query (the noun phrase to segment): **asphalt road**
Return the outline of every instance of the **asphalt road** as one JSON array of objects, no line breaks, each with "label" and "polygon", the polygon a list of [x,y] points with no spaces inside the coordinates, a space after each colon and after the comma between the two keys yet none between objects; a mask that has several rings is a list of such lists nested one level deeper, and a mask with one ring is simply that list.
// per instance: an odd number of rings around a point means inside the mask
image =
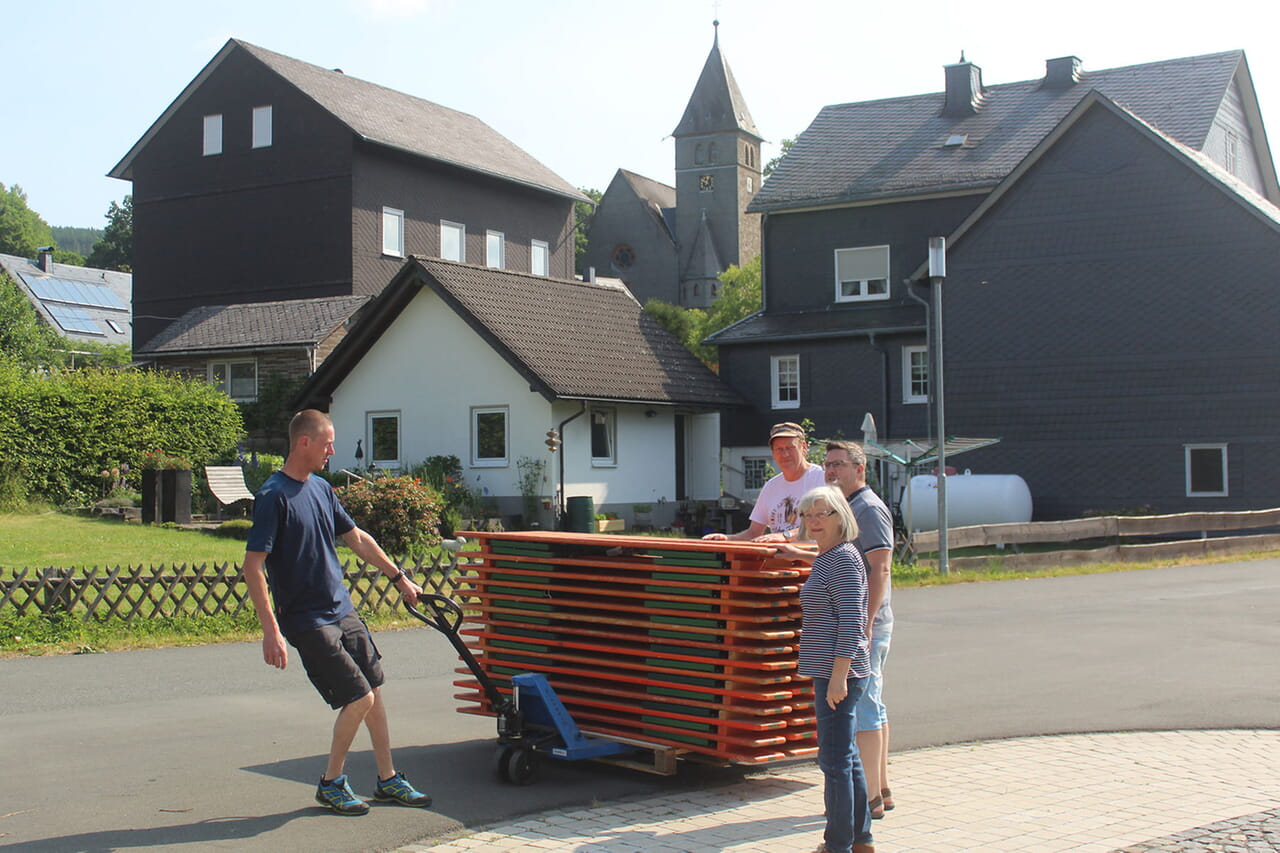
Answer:
[{"label": "asphalt road", "polygon": [[[340,818],[314,806],[311,793],[323,766],[332,716],[295,665],[282,674],[263,665],[257,644],[75,656],[0,660],[0,848],[27,851],[381,851],[454,830],[543,809],[734,781],[743,771],[683,765],[677,777],[663,778],[591,764],[548,765],[539,784],[523,788],[500,785],[493,776],[493,721],[455,713],[453,652],[443,637],[426,627],[377,636],[389,675],[386,691],[399,767],[436,798],[431,811],[379,805],[365,818]],[[971,740],[1066,732],[1190,728],[1280,728],[1280,560],[897,591],[897,625],[887,684],[895,749]],[[347,766],[358,793],[370,793],[374,764],[363,736]]]}]

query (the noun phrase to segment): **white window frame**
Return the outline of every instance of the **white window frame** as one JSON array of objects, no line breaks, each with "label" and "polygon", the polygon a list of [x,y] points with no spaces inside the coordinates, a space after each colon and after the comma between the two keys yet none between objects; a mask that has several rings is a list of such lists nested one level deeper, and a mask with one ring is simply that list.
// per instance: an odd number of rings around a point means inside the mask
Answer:
[{"label": "white window frame", "polygon": [[533,274],[543,276],[549,276],[549,265],[550,259],[549,242],[538,240],[531,240],[530,271]]},{"label": "white window frame", "polygon": [[[757,493],[769,479],[768,473],[772,458],[765,456],[744,456],[742,460],[743,470],[743,487],[745,491]],[[758,476],[758,483],[752,484],[753,473]],[[758,473],[748,469],[758,468]]]},{"label": "white window frame", "polygon": [[[902,403],[907,404],[920,404],[929,402],[930,359],[927,345],[911,345],[902,347]],[[923,357],[924,384],[925,389],[923,394],[917,393],[915,389],[915,368],[918,363],[915,358],[919,356]]]},{"label": "white window frame", "polygon": [[[1228,445],[1224,443],[1206,443],[1202,444],[1184,444],[1184,462],[1186,497],[1226,497],[1229,493],[1229,486]],[[1192,462],[1192,455],[1194,451],[1205,451],[1215,450],[1220,452],[1221,466],[1222,489],[1218,491],[1193,491]]]},{"label": "white window frame", "polygon": [[[800,385],[800,356],[794,353],[784,355],[772,356],[770,362],[771,403],[773,409],[790,409],[799,408],[801,404]],[[789,388],[794,384],[794,399],[783,399],[783,388]],[[793,380],[784,385],[784,377]]]},{"label": "white window frame", "polygon": [[[508,467],[510,455],[510,414],[508,406],[479,406],[471,408],[470,421],[470,432],[471,466],[484,468],[491,467]],[[503,418],[503,453],[501,457],[486,457],[482,458],[479,454],[479,424],[478,420],[481,415],[492,415],[501,414]]]},{"label": "white window frame", "polygon": [[[591,463],[593,467],[617,467],[617,414],[614,408],[592,407],[589,414],[590,442],[592,456]],[[602,435],[604,440],[607,444],[607,454],[601,456],[596,454],[596,440],[597,434]]]},{"label": "white window frame", "polygon": [[[211,360],[207,365],[207,381],[235,401],[251,402],[257,400],[258,392],[258,370],[257,359],[233,359]],[[232,380],[232,366],[249,364],[253,366],[254,381],[252,394],[248,395],[233,393],[234,387]],[[218,367],[223,368],[225,378],[221,384],[217,380],[215,374]]]},{"label": "white window frame", "polygon": [[[466,263],[466,229],[464,224],[450,221],[442,220],[440,224],[441,232],[440,257],[445,260],[454,261],[462,263]],[[452,257],[446,253],[446,236],[449,232],[457,235],[458,252],[456,256]]]},{"label": "white window frame", "polygon": [[[846,302],[888,300],[890,294],[889,278],[890,272],[890,247],[886,245],[839,248],[834,251],[834,289],[836,303]],[[841,280],[841,257],[869,256],[873,253],[883,254],[883,276],[872,276],[862,279]],[[846,293],[845,285],[857,285],[856,292]],[[882,281],[883,292],[879,292],[879,288]],[[865,260],[861,263],[871,264]]]},{"label": "white window frame", "polygon": [[[366,411],[366,438],[367,456],[370,466],[391,470],[397,470],[401,468],[403,440],[403,421],[401,411],[397,410]],[[393,419],[396,424],[396,444],[394,456],[385,458],[378,458],[377,447],[374,438],[374,420]]]},{"label": "white window frame", "polygon": [[404,232],[404,210],[383,206],[382,211],[382,254],[386,256],[399,257],[405,257]]},{"label": "white window frame", "polygon": [[271,147],[273,143],[273,109],[271,105],[253,107],[252,114],[252,149]]},{"label": "white window frame", "polygon": [[505,269],[505,235],[502,231],[486,230],[486,266],[497,269]]},{"label": "white window frame", "polygon": [[213,156],[223,154],[223,114],[211,114],[203,116],[202,133],[202,148],[203,156]]}]

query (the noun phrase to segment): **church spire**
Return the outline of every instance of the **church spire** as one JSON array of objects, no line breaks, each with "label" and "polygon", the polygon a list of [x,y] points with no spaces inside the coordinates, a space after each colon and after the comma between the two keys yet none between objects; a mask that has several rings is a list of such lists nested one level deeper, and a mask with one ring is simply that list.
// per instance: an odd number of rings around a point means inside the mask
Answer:
[{"label": "church spire", "polygon": [[681,120],[672,135],[677,137],[728,131],[741,131],[760,139],[753,120],[727,62],[722,56],[718,42],[718,19],[713,22],[715,30],[712,48]]}]

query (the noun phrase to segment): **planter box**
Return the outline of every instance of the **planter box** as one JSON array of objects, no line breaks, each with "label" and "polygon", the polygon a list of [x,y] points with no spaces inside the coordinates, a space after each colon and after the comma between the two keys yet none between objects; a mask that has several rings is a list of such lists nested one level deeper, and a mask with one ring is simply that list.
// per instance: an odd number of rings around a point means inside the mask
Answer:
[{"label": "planter box", "polygon": [[625,519],[605,519],[603,520],[597,520],[597,529],[599,533],[622,532],[626,529],[626,523]]}]

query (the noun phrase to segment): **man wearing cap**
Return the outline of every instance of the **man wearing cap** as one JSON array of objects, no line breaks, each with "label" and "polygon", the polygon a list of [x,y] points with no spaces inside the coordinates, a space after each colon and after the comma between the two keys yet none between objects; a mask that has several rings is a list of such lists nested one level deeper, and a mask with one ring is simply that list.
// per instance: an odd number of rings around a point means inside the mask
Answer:
[{"label": "man wearing cap", "polygon": [[702,538],[714,540],[750,540],[764,542],[784,542],[792,538],[800,523],[798,505],[801,497],[812,489],[825,485],[824,469],[807,461],[808,446],[803,429],[795,423],[785,422],[773,426],[770,431],[770,446],[773,458],[780,472],[764,485],[750,515],[750,525],[747,529],[731,535],[712,533]]}]

